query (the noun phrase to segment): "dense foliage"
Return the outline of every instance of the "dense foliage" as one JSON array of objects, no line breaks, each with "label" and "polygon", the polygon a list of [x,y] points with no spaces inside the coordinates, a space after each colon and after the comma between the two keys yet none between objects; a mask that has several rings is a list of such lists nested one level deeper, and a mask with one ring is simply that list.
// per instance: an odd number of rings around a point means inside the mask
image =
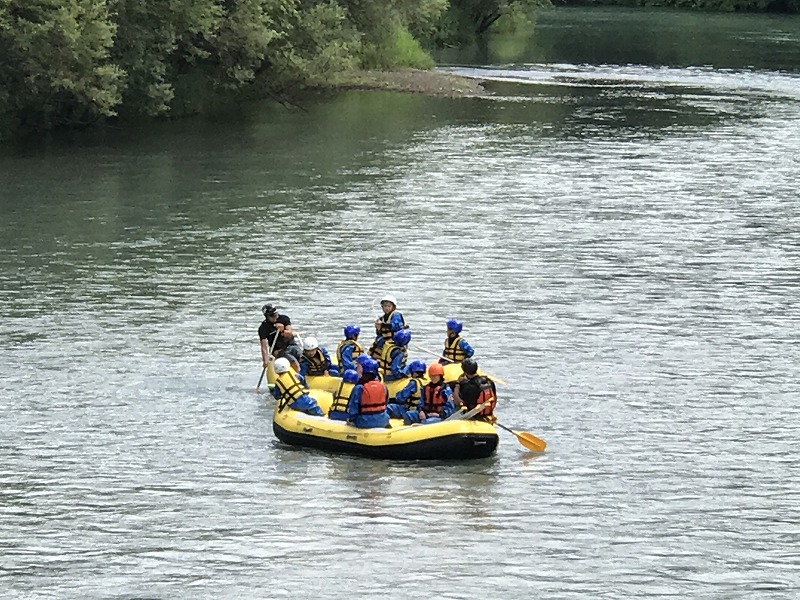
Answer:
[{"label": "dense foliage", "polygon": [[[335,84],[355,69],[432,66],[432,60],[423,48],[435,44],[457,44],[505,21],[506,26],[526,22],[536,7],[550,4],[550,0],[0,0],[0,139],[18,129],[47,129],[62,126],[79,126],[119,114],[147,116],[198,112],[217,99],[248,94],[288,98],[304,87]],[[664,5],[728,10],[751,9],[798,10],[800,0],[590,0],[598,3]]]},{"label": "dense foliage", "polygon": [[338,75],[358,68],[429,67],[433,63],[420,44],[456,38],[465,28],[480,33],[505,13],[536,3],[529,0],[0,0],[0,135],[19,128],[36,129],[81,125],[121,113],[151,115],[175,114],[202,110],[202,103],[225,94],[241,94],[244,89],[283,98],[302,87],[335,83]]}]

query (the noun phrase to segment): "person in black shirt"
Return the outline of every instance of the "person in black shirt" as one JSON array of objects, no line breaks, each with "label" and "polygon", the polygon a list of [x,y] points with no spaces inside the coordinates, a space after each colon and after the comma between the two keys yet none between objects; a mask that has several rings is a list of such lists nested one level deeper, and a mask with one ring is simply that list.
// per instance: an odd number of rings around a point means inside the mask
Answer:
[{"label": "person in black shirt", "polygon": [[486,376],[478,374],[478,364],[473,358],[467,358],[461,362],[463,376],[453,385],[453,396],[457,407],[464,406],[469,412],[479,404],[485,404],[484,408],[474,417],[494,423],[495,418],[493,414],[497,399],[495,383]]},{"label": "person in black shirt", "polygon": [[264,315],[264,320],[260,325],[258,331],[263,367],[267,368],[270,357],[270,349],[275,345],[275,338],[278,334],[276,323],[279,317],[277,309],[270,304],[266,304],[261,308]]}]

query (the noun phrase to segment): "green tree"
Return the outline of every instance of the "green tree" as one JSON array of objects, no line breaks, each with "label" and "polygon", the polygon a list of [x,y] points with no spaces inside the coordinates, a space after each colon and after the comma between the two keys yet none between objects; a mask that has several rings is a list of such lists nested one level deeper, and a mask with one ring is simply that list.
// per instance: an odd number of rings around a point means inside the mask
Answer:
[{"label": "green tree", "polygon": [[0,0],[0,114],[6,129],[16,126],[36,128],[86,124],[99,118],[114,115],[121,96],[121,83],[125,74],[109,57],[116,26],[111,21],[106,0]]},{"label": "green tree", "polygon": [[114,57],[127,74],[126,88],[124,94],[125,107],[133,112],[151,115],[158,115],[168,112],[175,94],[174,87],[175,79],[178,74],[187,72],[199,61],[210,56],[209,47],[222,25],[223,8],[218,0],[114,0],[114,9],[118,29],[113,50]]},{"label": "green tree", "polygon": [[483,34],[499,20],[504,17],[523,22],[528,22],[536,7],[551,6],[550,0],[450,0],[450,14],[448,18],[451,28],[453,24],[462,34],[470,32],[479,35]]}]

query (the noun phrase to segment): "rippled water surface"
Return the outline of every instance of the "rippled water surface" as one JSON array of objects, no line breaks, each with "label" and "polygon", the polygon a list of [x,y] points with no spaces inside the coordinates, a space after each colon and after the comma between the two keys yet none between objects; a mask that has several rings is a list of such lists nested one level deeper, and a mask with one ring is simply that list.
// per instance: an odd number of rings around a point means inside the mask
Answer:
[{"label": "rippled water surface", "polygon": [[[759,17],[717,17],[580,10],[546,14],[522,46],[501,40],[477,53],[448,58],[450,70],[490,79],[491,98],[451,100],[358,92],[299,111],[262,107],[230,117],[105,132],[5,149],[0,156],[0,415],[0,596],[40,598],[409,598],[796,598],[800,587],[800,366],[798,291],[800,287],[800,72],[800,20]],[[371,323],[375,298],[387,289],[397,295],[418,346],[439,349],[446,317],[459,316],[484,368],[506,380],[498,411],[502,423],[546,438],[547,453],[530,455],[505,431],[495,458],[460,464],[391,463],[292,449],[273,438],[270,398],[253,393],[260,371],[256,330],[266,300],[282,306],[300,330],[333,349],[345,322]],[[705,42],[677,57],[670,49],[688,30]]]}]

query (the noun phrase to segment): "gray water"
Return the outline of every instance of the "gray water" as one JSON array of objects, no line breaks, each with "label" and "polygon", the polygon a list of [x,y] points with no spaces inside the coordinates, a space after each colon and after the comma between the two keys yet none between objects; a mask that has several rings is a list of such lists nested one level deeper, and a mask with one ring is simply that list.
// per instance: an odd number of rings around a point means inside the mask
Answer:
[{"label": "gray water", "polygon": [[[796,598],[800,587],[800,440],[798,310],[800,235],[797,177],[800,161],[800,19],[580,9],[542,14],[529,37],[498,37],[485,46],[439,57],[449,70],[492,79],[492,98],[449,100],[395,94],[351,93],[297,110],[254,105],[229,116],[87,133],[5,148],[0,155],[0,596],[25,598],[640,598]],[[277,302],[301,331],[333,349],[346,322],[371,323],[375,299],[387,290],[397,295],[418,346],[439,349],[446,317],[459,316],[484,368],[510,383],[500,389],[499,421],[548,440],[545,454],[530,454],[504,431],[495,458],[458,464],[372,461],[285,447],[271,434],[271,398],[253,392],[261,369],[256,334],[263,302]]]}]

